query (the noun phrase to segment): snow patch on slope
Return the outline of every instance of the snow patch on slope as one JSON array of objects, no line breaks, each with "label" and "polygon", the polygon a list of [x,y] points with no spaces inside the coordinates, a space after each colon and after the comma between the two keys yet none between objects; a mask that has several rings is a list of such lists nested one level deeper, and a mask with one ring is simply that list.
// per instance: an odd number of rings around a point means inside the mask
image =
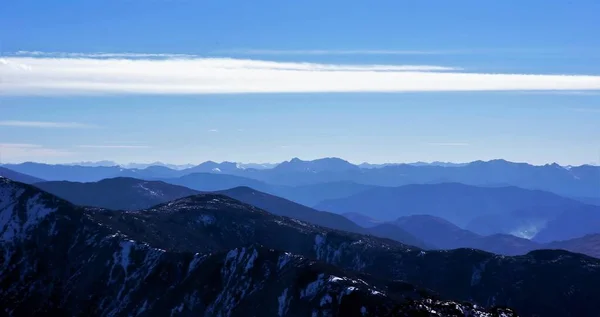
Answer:
[{"label": "snow patch on slope", "polygon": [[1,183],[0,188],[0,241],[5,242],[10,242],[17,238],[24,238],[30,230],[38,225],[50,214],[56,211],[56,209],[47,207],[41,198],[42,194],[37,194],[26,201],[24,211],[19,204],[21,197],[25,191],[9,183]]}]

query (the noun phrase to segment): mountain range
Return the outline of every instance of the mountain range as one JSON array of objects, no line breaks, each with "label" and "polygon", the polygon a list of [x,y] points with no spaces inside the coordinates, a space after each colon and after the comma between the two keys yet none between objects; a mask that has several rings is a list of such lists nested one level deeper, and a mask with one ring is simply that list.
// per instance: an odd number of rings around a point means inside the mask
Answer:
[{"label": "mountain range", "polygon": [[[201,193],[202,192],[158,181],[147,181],[130,178],[114,178],[91,183],[69,182],[62,181],[37,183],[35,186],[77,205],[97,207],[116,210],[136,210],[149,208],[161,203]],[[333,213],[318,211],[283,198],[264,193],[248,187],[237,187],[225,190],[220,190],[216,192],[263,209],[274,214],[288,217],[329,228],[351,232],[372,235],[392,239],[407,244],[429,249],[430,246],[404,230],[394,227],[390,230],[387,224],[380,227],[370,228],[363,228],[343,216]]]},{"label": "mountain range", "polygon": [[[582,202],[544,191],[524,189],[512,186],[508,187],[479,187],[456,183],[442,183],[438,184],[418,184],[395,187],[380,187],[362,192],[348,197],[324,201],[316,205],[315,208],[341,214],[346,213],[362,214],[377,220],[392,221],[402,216],[421,215],[428,215],[440,217],[480,235],[509,234],[528,239],[538,237],[539,241],[548,242],[554,238],[560,240],[574,238],[584,234],[598,232],[593,227],[597,218],[596,214],[600,215],[600,206],[588,205]],[[559,235],[560,227],[556,221],[558,218],[570,221],[573,225],[572,232]],[[591,221],[589,226],[579,226],[575,223],[588,216]],[[548,233],[554,222],[557,226],[554,233]]]},{"label": "mountain range", "polygon": [[551,164],[541,166],[497,160],[459,164],[437,162],[404,164],[356,165],[337,157],[306,161],[296,158],[273,166],[208,161],[195,166],[173,166],[166,164],[115,166],[105,162],[84,162],[79,165],[52,165],[33,162],[0,166],[0,304],[7,315],[185,315],[228,316],[261,315],[438,316],[594,316],[600,307],[591,299],[600,280],[600,167],[588,165],[574,167]]},{"label": "mountain range", "polygon": [[[340,215],[328,212],[319,211],[303,205],[247,187],[238,187],[219,191],[219,193],[265,210],[273,214],[284,216],[332,229],[387,238],[424,249],[443,249],[474,248],[505,255],[520,255],[536,249],[553,248],[570,250],[596,256],[596,239],[575,239],[568,241],[558,241],[553,244],[546,244],[506,234],[481,235],[459,227],[442,218],[429,215],[416,215],[403,217],[391,222],[379,222],[360,214],[348,214]],[[36,186],[75,204],[119,210],[133,210],[149,208],[157,204],[200,193],[201,192],[157,181],[148,181],[126,178],[114,178],[92,183],[47,182],[36,184]],[[367,221],[370,225],[365,226],[364,221]]]},{"label": "mountain range", "polygon": [[560,195],[588,201],[596,201],[600,196],[600,167],[589,165],[566,167],[555,164],[539,166],[522,163],[509,162],[504,160],[478,161],[457,165],[421,164],[396,164],[375,168],[363,168],[338,158],[327,158],[310,161],[306,161],[295,158],[270,168],[247,168],[237,163],[227,162],[217,163],[209,161],[193,167],[180,170],[176,170],[163,166],[152,166],[142,169],[128,169],[117,166],[88,166],[52,165],[30,162],[18,164],[6,164],[2,166],[17,172],[50,181],[55,180],[82,181],[97,181],[105,178],[124,177],[134,177],[149,180],[175,178],[198,172],[204,173],[227,174],[258,180],[273,185],[297,186],[324,183],[349,182],[366,185],[395,187],[404,185],[454,182],[477,186],[493,187],[498,186],[515,186],[527,189],[548,191]]},{"label": "mountain range", "polygon": [[35,186],[78,205],[105,208],[119,210],[135,210],[144,209],[164,202],[200,193],[198,191],[190,189],[186,187],[169,184],[158,181],[147,181],[130,178],[120,177],[119,178],[107,179],[96,182],[83,183],[79,182],[57,181],[36,183]]},{"label": "mountain range", "polygon": [[20,182],[28,184],[39,183],[37,182],[42,182],[45,180],[38,178],[29,175],[17,172],[7,168],[1,167],[0,168],[0,177],[3,177],[11,179]]},{"label": "mountain range", "polygon": [[600,303],[593,300],[600,277],[600,260],[564,251],[549,250],[535,251],[519,257],[507,257],[470,249],[446,251],[425,251],[386,239],[329,229],[275,215],[220,194],[200,194],[179,199],[141,211],[123,211],[78,207],[29,185],[0,178],[0,228],[1,232],[0,273],[1,304],[5,311],[14,315],[56,314],[61,315],[159,315],[180,313],[186,315],[201,313],[226,316],[240,316],[250,311],[255,315],[333,315],[362,316],[434,315],[437,308],[442,316],[514,316],[513,311],[502,307],[507,305],[523,316],[593,316],[600,308]]}]

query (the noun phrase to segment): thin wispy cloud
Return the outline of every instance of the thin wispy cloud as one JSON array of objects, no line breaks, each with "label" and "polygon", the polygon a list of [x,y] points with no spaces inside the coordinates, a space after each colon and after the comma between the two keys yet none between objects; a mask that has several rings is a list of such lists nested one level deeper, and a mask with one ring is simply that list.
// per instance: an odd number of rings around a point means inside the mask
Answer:
[{"label": "thin wispy cloud", "polygon": [[219,130],[215,129],[211,129],[207,131],[213,133],[219,132]]},{"label": "thin wispy cloud", "polygon": [[10,56],[42,57],[63,58],[184,58],[197,57],[197,55],[189,54],[176,54],[148,53],[108,53],[104,52],[88,53],[59,52],[25,51],[18,51],[12,54],[7,54]]},{"label": "thin wispy cloud", "polygon": [[150,148],[150,146],[144,145],[79,145],[78,147],[82,148],[101,149],[146,149]]},{"label": "thin wispy cloud", "polygon": [[460,54],[471,53],[474,51],[460,50],[323,50],[318,49],[306,50],[288,50],[266,49],[231,49],[227,50],[223,50],[215,51],[215,53],[224,53],[244,55],[441,55]]},{"label": "thin wispy cloud", "polygon": [[428,143],[428,145],[437,146],[467,146],[471,145],[469,143],[459,142],[431,142],[433,143]]},{"label": "thin wispy cloud", "polygon": [[[4,80],[0,88],[0,95],[76,95],[91,94],[96,95],[113,94],[200,94],[267,93],[332,93],[361,92],[419,92],[442,91],[572,91],[600,90],[600,76],[584,75],[500,74],[462,72],[460,68],[436,65],[386,65],[301,63],[222,58],[132,59],[120,58],[59,58],[37,57],[8,57],[0,67]],[[25,65],[27,69],[10,67],[10,64]]]},{"label": "thin wispy cloud", "polygon": [[0,126],[18,127],[37,128],[90,128],[97,127],[94,125],[87,124],[75,122],[60,122],[38,121],[27,121],[9,120],[0,121]]},{"label": "thin wispy cloud", "polygon": [[559,48],[555,47],[535,48],[528,48],[524,47],[510,48],[480,48],[458,49],[441,49],[437,50],[433,49],[360,49],[267,49],[241,48],[217,50],[212,52],[214,54],[224,54],[256,56],[261,55],[284,55],[293,56],[312,55],[316,56],[337,55],[418,55],[496,55],[541,56],[545,57],[552,56],[580,56],[584,54],[597,54],[597,51],[589,48]]}]

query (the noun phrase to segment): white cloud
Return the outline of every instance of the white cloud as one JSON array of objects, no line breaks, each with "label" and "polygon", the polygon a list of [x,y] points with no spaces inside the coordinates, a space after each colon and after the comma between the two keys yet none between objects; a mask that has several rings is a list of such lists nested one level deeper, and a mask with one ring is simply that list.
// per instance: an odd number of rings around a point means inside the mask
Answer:
[{"label": "white cloud", "polygon": [[144,53],[106,53],[102,52],[94,53],[83,53],[61,52],[52,52],[30,51],[18,51],[13,54],[8,55],[15,56],[44,57],[63,58],[186,58],[195,57],[198,55],[186,54],[178,54]]},{"label": "white cloud", "polygon": [[[0,87],[0,95],[70,95],[93,94],[200,94],[231,93],[308,93],[331,92],[409,92],[444,91],[531,91],[600,90],[600,76],[578,75],[496,74],[461,72],[459,68],[430,65],[352,65],[280,62],[219,58],[137,59],[112,58],[104,59],[82,58],[12,57],[6,57],[0,65],[3,83]],[[23,65],[23,67],[13,67],[9,65]]]},{"label": "white cloud", "polygon": [[467,146],[471,145],[469,143],[457,142],[437,142],[433,143],[428,143],[429,145],[440,146]]},{"label": "white cloud", "polygon": [[26,121],[8,120],[0,121],[0,126],[22,127],[39,128],[89,128],[96,127],[93,125],[86,124],[74,122],[58,122],[36,121]]},{"label": "white cloud", "polygon": [[219,130],[215,129],[211,129],[207,131],[209,132],[213,132],[214,133],[219,132]]},{"label": "white cloud", "polygon": [[105,149],[145,149],[150,148],[150,146],[142,145],[80,145],[77,147],[84,148]]},{"label": "white cloud", "polygon": [[472,51],[458,50],[314,50],[284,50],[262,49],[233,49],[229,50],[218,51],[218,53],[228,53],[246,55],[433,55],[462,54],[471,52]]}]

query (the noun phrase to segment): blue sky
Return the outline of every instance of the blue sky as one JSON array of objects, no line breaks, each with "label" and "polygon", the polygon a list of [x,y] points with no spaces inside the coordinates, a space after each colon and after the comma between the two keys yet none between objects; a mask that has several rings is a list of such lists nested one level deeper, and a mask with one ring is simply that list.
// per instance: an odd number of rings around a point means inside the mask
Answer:
[{"label": "blue sky", "polygon": [[122,163],[160,161],[179,163],[229,160],[247,162],[277,162],[296,156],[307,159],[336,155],[354,162],[463,161],[499,158],[536,163],[584,164],[600,160],[600,70],[599,3],[595,1],[495,1],[379,1],[375,4],[362,1],[222,1],[110,0],[58,1],[9,1],[0,12],[0,72],[0,143],[3,161],[65,162],[109,159]]}]

